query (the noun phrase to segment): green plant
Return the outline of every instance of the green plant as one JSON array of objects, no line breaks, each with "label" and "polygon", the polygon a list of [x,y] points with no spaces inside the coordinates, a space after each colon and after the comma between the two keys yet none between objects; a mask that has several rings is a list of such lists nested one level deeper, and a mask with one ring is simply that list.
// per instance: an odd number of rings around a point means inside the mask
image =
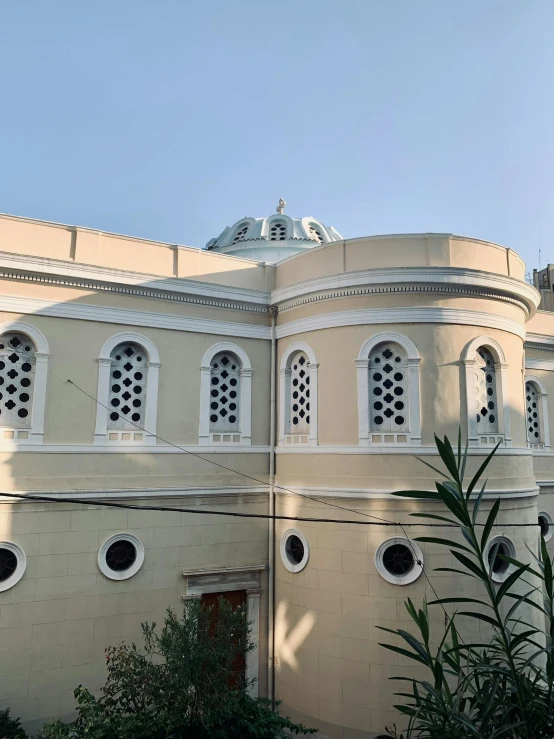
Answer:
[{"label": "green plant", "polygon": [[[462,537],[460,541],[426,536],[415,539],[449,548],[457,567],[437,569],[472,578],[478,582],[482,597],[452,597],[436,599],[418,610],[409,598],[405,607],[419,634],[415,636],[403,630],[381,629],[399,637],[404,646],[385,644],[381,645],[429,669],[429,680],[394,678],[408,682],[411,691],[396,693],[406,700],[395,707],[408,718],[407,730],[398,732],[394,726],[378,739],[497,739],[538,739],[554,736],[554,587],[552,563],[543,538],[538,556],[530,550],[531,563],[525,564],[500,553],[495,546],[490,561],[497,557],[511,565],[512,571],[500,586],[495,584],[486,548],[500,508],[500,499],[494,502],[483,525],[479,517],[486,485],[479,482],[496,451],[495,447],[466,487],[464,481],[468,448],[462,451],[460,433],[456,454],[448,438],[435,438],[440,457],[448,473],[446,481],[436,484],[436,491],[401,491],[394,495],[442,503],[448,514],[416,513],[411,515],[458,527]],[[490,632],[490,639],[467,643],[461,638],[455,622],[461,617],[477,622]],[[452,615],[441,637],[433,640],[428,607],[461,609]],[[443,478],[444,472],[428,465]]]},{"label": "green plant", "polygon": [[27,739],[27,734],[21,725],[20,718],[12,718],[10,715],[10,708],[4,710],[0,710],[0,739]]},{"label": "green plant", "polygon": [[265,699],[253,699],[247,692],[249,685],[242,668],[244,656],[254,647],[249,640],[249,628],[244,607],[233,610],[226,599],[220,598],[216,615],[195,599],[186,603],[182,619],[168,609],[163,627],[158,634],[155,624],[143,624],[144,650],[134,644],[108,648],[106,656],[108,672],[107,681],[98,699],[81,686],[74,692],[78,707],[78,718],[71,724],[56,721],[46,726],[39,735],[41,739],[185,739],[284,739],[292,734],[306,734],[314,732],[281,716],[274,710],[276,705]]}]

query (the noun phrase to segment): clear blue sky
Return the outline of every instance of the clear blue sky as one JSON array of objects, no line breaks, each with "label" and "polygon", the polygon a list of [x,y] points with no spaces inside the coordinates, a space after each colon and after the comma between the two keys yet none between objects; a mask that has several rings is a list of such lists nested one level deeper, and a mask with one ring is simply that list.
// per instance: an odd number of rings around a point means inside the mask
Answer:
[{"label": "clear blue sky", "polygon": [[432,231],[453,232],[496,241],[515,248],[535,267],[542,223],[543,261],[554,261],[554,0],[95,0],[89,3],[72,0],[5,0],[0,7],[0,211],[200,247],[243,215],[262,216],[272,213],[280,196],[286,198],[290,215],[313,215],[348,237],[379,233]]}]

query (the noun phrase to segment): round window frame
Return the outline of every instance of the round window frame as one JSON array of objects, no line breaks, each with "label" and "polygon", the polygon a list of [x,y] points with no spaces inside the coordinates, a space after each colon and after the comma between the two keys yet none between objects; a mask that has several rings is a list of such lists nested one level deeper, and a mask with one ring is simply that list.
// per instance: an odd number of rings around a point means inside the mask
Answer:
[{"label": "round window frame", "polygon": [[[140,540],[135,535],[127,533],[118,533],[109,537],[101,546],[98,553],[98,566],[103,575],[112,580],[119,581],[128,579],[134,576],[141,568],[144,562],[145,554],[144,546]],[[107,563],[106,558],[107,552],[111,545],[122,540],[127,541],[134,545],[136,552],[136,558],[132,565],[126,570],[112,570]]]},{"label": "round window frame", "polygon": [[547,521],[549,525],[549,531],[546,536],[542,537],[542,532],[539,532],[541,537],[547,542],[551,540],[554,533],[554,522],[551,515],[544,511],[539,511],[537,521],[539,517],[544,517]]},{"label": "round window frame", "polygon": [[0,582],[0,592],[4,592],[13,587],[19,582],[25,573],[27,562],[24,550],[18,545],[13,542],[7,541],[0,541],[0,548],[6,549],[15,554],[17,561],[17,565],[13,574],[5,580]]},{"label": "round window frame", "polygon": [[515,559],[516,555],[516,551],[514,543],[507,536],[496,536],[487,543],[484,553],[484,558],[487,565],[490,569],[491,579],[496,583],[502,583],[514,572],[515,568],[512,563],[506,563],[509,565],[503,573],[494,573],[489,564],[489,554],[497,542],[505,544],[508,549],[508,556]]},{"label": "round window frame", "polygon": [[[408,585],[416,581],[421,575],[423,571],[424,561],[423,553],[420,547],[414,542],[405,537],[397,536],[384,540],[378,547],[375,554],[375,565],[378,572],[386,581],[392,584],[401,586]],[[387,548],[399,544],[404,545],[414,553],[414,566],[409,572],[404,575],[398,576],[394,575],[388,571],[384,564],[383,557]],[[421,561],[421,566],[417,564]]]},{"label": "round window frame", "polygon": [[[286,569],[292,573],[297,573],[303,570],[308,564],[310,554],[309,545],[307,539],[303,533],[296,529],[289,529],[282,534],[280,546],[281,559]],[[286,545],[289,538],[294,535],[298,537],[302,543],[304,548],[304,555],[300,563],[295,564],[289,560],[286,549]]]}]

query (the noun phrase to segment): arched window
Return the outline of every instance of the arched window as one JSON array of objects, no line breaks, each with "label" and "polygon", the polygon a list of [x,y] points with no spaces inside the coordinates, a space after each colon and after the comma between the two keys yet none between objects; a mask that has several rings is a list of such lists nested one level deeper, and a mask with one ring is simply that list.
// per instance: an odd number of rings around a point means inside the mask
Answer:
[{"label": "arched window", "polygon": [[0,339],[0,425],[12,429],[30,428],[32,403],[34,391],[35,371],[35,346],[29,338],[18,332],[5,333]]},{"label": "arched window", "polygon": [[306,343],[294,343],[285,350],[281,361],[279,391],[280,397],[279,420],[279,445],[300,444],[318,445],[317,401],[318,392],[317,383],[318,364],[314,352]]},{"label": "arched window", "polygon": [[129,332],[115,335],[104,344],[99,357],[99,374],[97,396],[100,403],[97,408],[95,435],[95,443],[155,444],[156,439],[158,382],[160,361],[156,347],[148,338],[139,334]]},{"label": "arched window", "polygon": [[17,322],[5,323],[0,329],[0,441],[41,443],[43,439],[44,415],[47,365],[49,354],[46,339],[37,329],[28,324]]},{"label": "arched window", "polygon": [[211,362],[210,418],[210,433],[238,433],[240,429],[240,364],[238,358],[230,352],[223,352],[214,356]]},{"label": "arched window", "polygon": [[494,359],[491,353],[485,347],[481,347],[476,351],[475,364],[475,405],[477,429],[478,433],[491,434],[498,433],[499,428],[498,421],[498,401],[496,389],[496,376]]},{"label": "arched window", "polygon": [[252,370],[248,355],[240,346],[227,342],[220,342],[209,349],[202,359],[201,373],[199,434],[199,444],[204,445],[230,443],[251,445],[251,396]]},{"label": "arched window", "polygon": [[362,347],[357,360],[359,435],[359,445],[402,444],[421,445],[420,386],[419,370],[420,358],[417,349],[412,341],[407,337],[395,332],[378,334],[368,339]]},{"label": "arched window", "polygon": [[279,241],[286,240],[286,226],[283,222],[279,221],[275,221],[271,223],[269,231],[269,241]]},{"label": "arched window", "polygon": [[147,384],[147,375],[146,371],[147,359],[145,350],[135,343],[128,342],[117,345],[111,352],[111,361],[108,429],[138,431],[137,426],[144,427]]},{"label": "arched window", "polygon": [[466,345],[462,358],[465,369],[465,384],[468,425],[468,440],[470,445],[493,446],[499,443],[506,446],[511,446],[511,438],[509,409],[505,401],[505,396],[507,365],[503,350],[496,340],[484,335],[473,340]]},{"label": "arched window", "polygon": [[310,428],[310,388],[309,361],[307,355],[301,351],[292,356],[291,363],[291,370],[289,379],[290,385],[289,391],[290,395],[290,410],[288,422],[288,434],[309,434]]},{"label": "arched window", "polygon": [[369,357],[370,416],[370,431],[395,433],[408,431],[409,427],[409,401],[407,387],[407,373],[408,369],[406,354],[400,345],[392,343],[384,343],[375,347]]},{"label": "arched window", "polygon": [[249,223],[242,224],[237,231],[233,239],[232,244],[235,244],[239,242],[244,241],[247,233],[249,229]]},{"label": "arched window", "polygon": [[309,238],[320,243],[324,243],[323,233],[322,235],[321,228],[317,224],[311,223],[309,226]]},{"label": "arched window", "polygon": [[526,378],[525,391],[526,434],[528,446],[533,449],[550,449],[549,426],[547,396],[543,383],[536,377],[529,375]]}]

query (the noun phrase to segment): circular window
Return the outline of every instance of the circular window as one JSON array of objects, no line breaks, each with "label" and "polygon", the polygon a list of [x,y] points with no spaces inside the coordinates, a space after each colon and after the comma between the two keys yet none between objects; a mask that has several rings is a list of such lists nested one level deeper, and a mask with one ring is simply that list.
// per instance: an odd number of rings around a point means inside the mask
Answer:
[{"label": "circular window", "polygon": [[24,552],[20,547],[13,543],[4,541],[0,543],[0,592],[5,591],[17,584],[24,574],[26,567],[26,557]]},{"label": "circular window", "polygon": [[414,582],[420,575],[423,570],[423,553],[417,544],[403,537],[395,537],[382,542],[375,553],[375,565],[380,575],[389,582],[399,585],[405,585]]},{"label": "circular window", "polygon": [[487,561],[492,579],[496,582],[503,582],[510,575],[514,568],[512,564],[504,560],[502,557],[506,557],[515,558],[515,548],[512,542],[505,537],[496,537],[489,542],[485,551]]},{"label": "circular window", "polygon": [[306,537],[299,531],[295,529],[290,529],[283,534],[281,541],[281,556],[283,563],[288,570],[295,573],[304,569],[308,563],[309,557],[309,546]]},{"label": "circular window", "polygon": [[554,532],[554,527],[552,517],[548,513],[544,512],[540,512],[538,516],[538,523],[540,527],[540,532],[542,537],[547,541],[551,539]]},{"label": "circular window", "polygon": [[138,572],[144,561],[144,548],[141,541],[132,534],[120,533],[112,536],[106,540],[100,549],[98,556],[98,564],[100,569],[105,576],[114,580],[121,580],[130,578]]}]

